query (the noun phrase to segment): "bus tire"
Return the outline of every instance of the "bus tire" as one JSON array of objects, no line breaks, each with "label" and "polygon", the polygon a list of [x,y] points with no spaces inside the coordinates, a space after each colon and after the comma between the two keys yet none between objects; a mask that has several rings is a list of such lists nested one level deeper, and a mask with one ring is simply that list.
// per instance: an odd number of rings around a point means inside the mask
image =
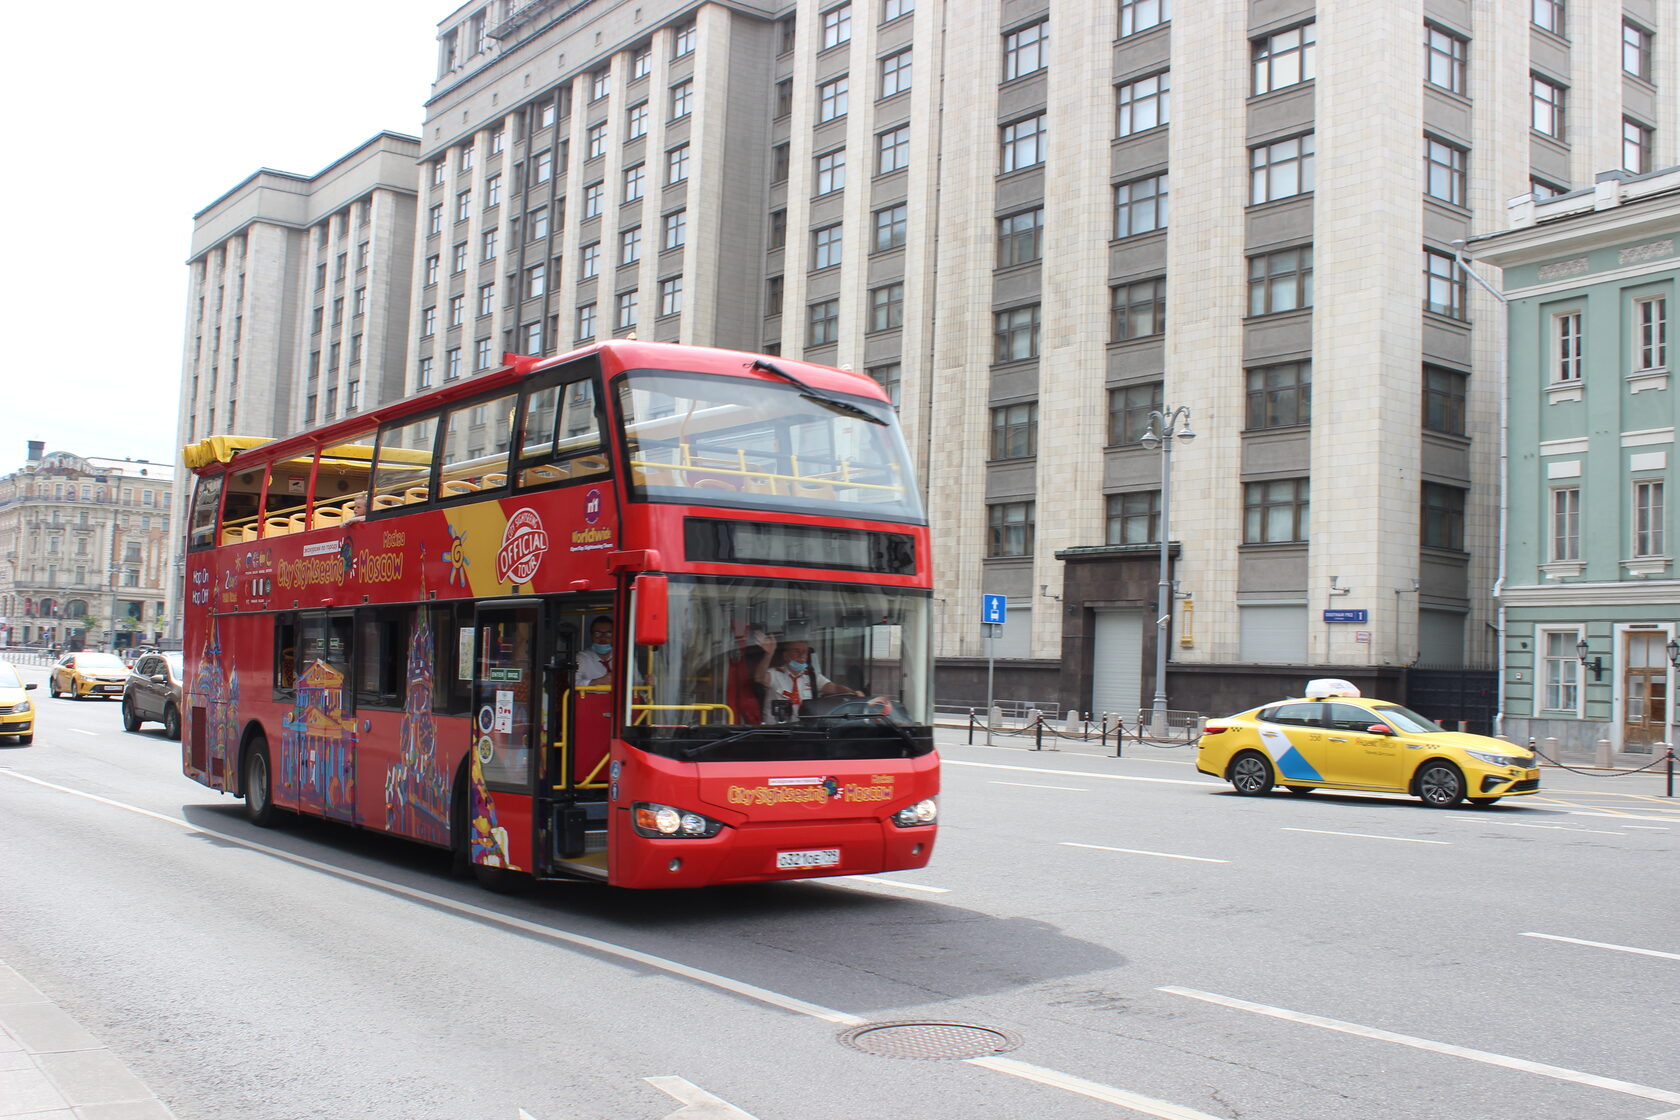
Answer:
[{"label": "bus tire", "polygon": [[272,772],[266,738],[260,732],[249,740],[245,751],[242,781],[242,791],[245,802],[245,814],[248,820],[259,827],[273,827],[277,822],[277,812],[272,801]]},{"label": "bus tire", "polygon": [[528,873],[501,867],[476,864],[472,867],[473,874],[480,886],[494,893],[509,895],[521,894],[530,889],[534,881]]}]

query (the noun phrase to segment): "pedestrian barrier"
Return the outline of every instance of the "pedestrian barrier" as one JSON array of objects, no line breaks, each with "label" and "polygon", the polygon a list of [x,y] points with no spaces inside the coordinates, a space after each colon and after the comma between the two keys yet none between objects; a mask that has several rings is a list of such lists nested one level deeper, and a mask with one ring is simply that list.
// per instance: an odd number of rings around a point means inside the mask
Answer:
[{"label": "pedestrian barrier", "polygon": [[[1649,772],[1662,765],[1666,772],[1666,797],[1674,797],[1676,754],[1674,745],[1663,742],[1653,744],[1658,753],[1649,764],[1635,768],[1615,768],[1607,766],[1583,767],[1568,765],[1549,755],[1539,748],[1537,740],[1532,737],[1527,741],[1530,751],[1549,765],[1583,776],[1601,778],[1614,778]],[[1546,742],[1555,744],[1555,739],[1548,738]]]},{"label": "pedestrian barrier", "polygon": [[[1030,709],[1019,726],[1010,726],[994,717],[988,730],[992,736],[1033,737],[1035,750],[1044,750],[1047,736],[1054,751],[1058,741],[1098,742],[1105,748],[1113,740],[1115,757],[1122,757],[1125,743],[1169,749],[1194,745],[1199,739],[1206,719],[1198,712],[1175,710],[1156,713],[1153,709],[1140,709],[1137,719],[1129,725],[1116,713],[1102,713],[1094,720],[1092,714],[1071,709],[1063,716]],[[969,708],[968,713],[968,744],[973,745],[976,730],[987,733],[989,724],[979,709]]]}]

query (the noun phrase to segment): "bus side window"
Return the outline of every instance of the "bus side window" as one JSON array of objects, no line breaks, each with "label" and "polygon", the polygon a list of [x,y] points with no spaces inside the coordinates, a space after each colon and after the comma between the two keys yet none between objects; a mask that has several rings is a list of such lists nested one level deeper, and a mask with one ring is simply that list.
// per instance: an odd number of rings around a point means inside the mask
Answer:
[{"label": "bus side window", "polygon": [[593,379],[586,377],[565,384],[534,390],[528,399],[524,438],[520,450],[521,467],[518,480],[521,487],[529,487],[605,473],[608,463],[601,437]]},{"label": "bus side window", "polygon": [[429,501],[431,497],[430,490],[437,417],[429,417],[409,423],[381,429],[373,477],[373,487],[369,511],[375,513],[383,509]]},{"label": "bus side window", "polygon": [[194,550],[211,547],[222,542],[218,534],[218,517],[224,479],[220,474],[197,478],[192,504],[189,547]]},{"label": "bus side window", "polygon": [[311,516],[314,529],[330,528],[358,521],[366,516],[368,505],[367,496],[378,429],[370,427],[339,444],[321,449],[315,469]]},{"label": "bus side window", "polygon": [[295,692],[298,632],[297,616],[290,614],[280,614],[275,618],[275,643],[273,688],[276,700],[291,699]]},{"label": "bus side window", "polygon": [[257,539],[259,534],[258,517],[262,495],[264,468],[258,467],[227,475],[218,541],[224,544],[238,543]]},{"label": "bus side window", "polygon": [[428,620],[433,646],[433,711],[438,714],[460,715],[470,712],[474,638],[472,608],[469,604],[431,606]]}]

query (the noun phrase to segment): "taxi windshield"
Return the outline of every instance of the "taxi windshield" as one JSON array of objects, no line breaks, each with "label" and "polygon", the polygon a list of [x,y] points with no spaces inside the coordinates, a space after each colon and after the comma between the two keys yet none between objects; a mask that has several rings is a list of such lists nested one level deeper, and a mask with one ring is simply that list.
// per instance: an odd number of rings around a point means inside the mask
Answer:
[{"label": "taxi windshield", "polygon": [[1398,705],[1387,705],[1371,708],[1372,713],[1399,731],[1412,734],[1440,733],[1446,730],[1434,722]]},{"label": "taxi windshield", "polygon": [[0,662],[0,688],[22,688],[22,683],[16,671],[11,664]]},{"label": "taxi windshield", "polygon": [[117,656],[106,653],[85,653],[76,655],[75,662],[75,668],[84,671],[108,671],[127,672],[127,667]]},{"label": "taxi windshield", "polygon": [[617,386],[627,447],[632,497],[644,500],[742,507],[775,508],[901,521],[921,521],[922,510],[895,413],[887,403],[854,396],[812,392],[784,382],[642,369],[630,372]]},{"label": "taxi windshield", "polygon": [[669,637],[663,646],[637,649],[626,737],[644,749],[694,761],[915,757],[932,751],[928,594],[921,590],[739,578],[683,580],[672,576],[669,585]]}]

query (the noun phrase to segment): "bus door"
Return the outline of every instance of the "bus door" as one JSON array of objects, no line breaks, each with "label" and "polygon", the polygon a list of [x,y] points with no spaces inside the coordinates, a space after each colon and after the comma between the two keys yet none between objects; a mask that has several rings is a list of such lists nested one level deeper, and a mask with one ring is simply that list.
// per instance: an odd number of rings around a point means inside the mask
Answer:
[{"label": "bus door", "polygon": [[545,667],[544,736],[546,742],[543,791],[551,800],[551,858],[605,869],[606,811],[614,697],[613,675],[617,643],[616,616],[609,599],[552,601],[549,612],[550,656]]},{"label": "bus door", "polygon": [[473,675],[473,750],[485,784],[492,795],[500,791],[530,796],[534,790],[534,730],[540,661],[538,657],[538,606],[533,600],[481,604],[475,610],[476,648]]}]

